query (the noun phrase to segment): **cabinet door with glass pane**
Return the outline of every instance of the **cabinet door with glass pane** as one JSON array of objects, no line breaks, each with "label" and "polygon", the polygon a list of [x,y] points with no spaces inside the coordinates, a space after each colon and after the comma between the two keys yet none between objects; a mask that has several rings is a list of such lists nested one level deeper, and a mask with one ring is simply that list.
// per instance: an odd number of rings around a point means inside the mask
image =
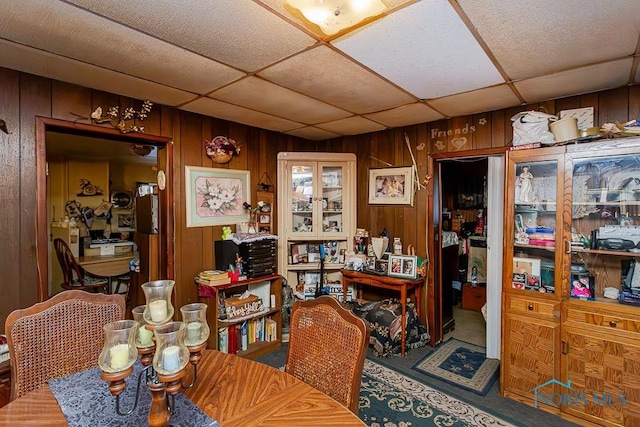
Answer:
[{"label": "cabinet door with glass pane", "polygon": [[571,210],[571,267],[567,274],[569,278],[569,297],[571,301],[597,301],[605,303],[627,303],[633,307],[640,306],[640,145],[631,151],[628,142],[624,148],[603,150],[587,153],[573,153],[570,149],[568,155],[573,159],[571,180],[573,188]]},{"label": "cabinet door with glass pane", "polygon": [[563,257],[567,256],[563,247],[569,245],[563,225],[563,202],[565,198],[566,187],[563,177],[564,166],[563,147],[531,150],[511,151],[508,156],[507,167],[507,184],[505,204],[505,222],[506,236],[503,283],[506,292],[527,293],[543,297],[561,298],[562,293],[562,273]]},{"label": "cabinet door with glass pane", "polygon": [[287,198],[286,203],[286,209],[283,213],[284,216],[289,216],[287,222],[290,228],[288,231],[292,235],[312,237],[317,235],[317,225],[318,225],[316,208],[317,204],[317,183],[318,179],[317,166],[316,162],[293,161],[287,164],[287,179],[288,191],[285,193]]}]

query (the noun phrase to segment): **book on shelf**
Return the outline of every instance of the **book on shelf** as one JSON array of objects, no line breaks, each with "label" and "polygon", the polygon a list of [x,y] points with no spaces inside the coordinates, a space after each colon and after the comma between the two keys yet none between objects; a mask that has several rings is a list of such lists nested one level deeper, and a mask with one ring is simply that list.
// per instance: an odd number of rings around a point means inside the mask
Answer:
[{"label": "book on shelf", "polygon": [[265,341],[269,341],[268,342],[277,340],[277,326],[276,321],[275,321],[269,317],[265,319]]},{"label": "book on shelf", "polygon": [[236,353],[238,349],[238,329],[236,325],[232,325],[228,327],[228,353],[231,354],[236,354]]},{"label": "book on shelf", "polygon": [[219,270],[206,270],[201,272],[197,275],[195,279],[196,283],[208,286],[214,286],[231,283],[231,280],[229,276],[228,272]]},{"label": "book on shelf", "polygon": [[228,336],[229,338],[228,332],[228,328],[226,327],[224,328],[220,328],[218,331],[218,350],[223,353],[229,353]]},{"label": "book on shelf", "polygon": [[249,342],[248,331],[248,322],[246,321],[240,325],[240,351],[244,351],[248,349]]}]

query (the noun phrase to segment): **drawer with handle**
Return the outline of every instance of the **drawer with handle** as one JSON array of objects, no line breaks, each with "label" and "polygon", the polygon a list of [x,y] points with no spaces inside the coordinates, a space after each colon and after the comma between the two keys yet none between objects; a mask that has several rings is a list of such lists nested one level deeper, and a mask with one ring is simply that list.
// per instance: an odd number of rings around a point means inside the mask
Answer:
[{"label": "drawer with handle", "polygon": [[560,315],[559,302],[548,301],[543,301],[536,299],[510,295],[507,295],[506,304],[506,310],[513,313],[536,315],[536,316],[552,320],[560,320]]},{"label": "drawer with handle", "polygon": [[573,307],[569,306],[565,308],[565,322],[570,322],[579,324],[591,328],[594,326],[602,328],[601,330],[608,331],[614,330],[619,331],[640,332],[640,316],[635,317],[627,315],[618,311],[614,312],[609,310],[583,309],[580,307]]}]

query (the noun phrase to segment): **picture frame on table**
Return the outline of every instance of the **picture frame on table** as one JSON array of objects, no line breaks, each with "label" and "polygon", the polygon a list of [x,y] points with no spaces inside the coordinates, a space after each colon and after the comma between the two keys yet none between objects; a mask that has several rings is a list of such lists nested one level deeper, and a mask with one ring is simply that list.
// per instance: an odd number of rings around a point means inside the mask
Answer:
[{"label": "picture frame on table", "polygon": [[244,207],[244,203],[251,204],[250,195],[250,171],[189,166],[185,166],[186,227],[199,227],[236,224],[248,220],[247,211]]},{"label": "picture frame on table", "polygon": [[414,194],[415,170],[412,165],[407,167],[383,168],[369,169],[368,197],[368,203],[376,205],[413,205]]},{"label": "picture frame on table", "polygon": [[417,256],[413,255],[398,255],[390,254],[388,258],[388,268],[387,275],[389,276],[413,279],[417,279]]}]

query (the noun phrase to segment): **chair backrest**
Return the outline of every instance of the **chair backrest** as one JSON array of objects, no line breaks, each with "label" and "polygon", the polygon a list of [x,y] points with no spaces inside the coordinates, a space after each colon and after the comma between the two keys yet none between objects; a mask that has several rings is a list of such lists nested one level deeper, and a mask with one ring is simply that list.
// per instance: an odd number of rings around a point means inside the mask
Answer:
[{"label": "chair backrest", "polygon": [[294,302],[290,323],[290,336],[285,371],[328,395],[348,408],[354,413],[358,414],[359,397],[363,368],[369,341],[370,331],[368,323],[345,308],[333,296],[321,296],[315,299]]},{"label": "chair backrest", "polygon": [[62,270],[64,283],[70,286],[76,283],[82,287],[84,284],[82,271],[77,263],[74,255],[64,240],[60,238],[56,238],[53,243],[57,258]]},{"label": "chair backrest", "polygon": [[96,366],[104,341],[103,325],[113,321],[124,319],[125,309],[125,301],[122,295],[95,294],[79,290],[68,290],[57,294],[48,300],[34,305],[28,308],[13,311],[6,319],[5,328],[9,346],[11,371],[11,400],[19,397],[43,385],[49,380]]}]

